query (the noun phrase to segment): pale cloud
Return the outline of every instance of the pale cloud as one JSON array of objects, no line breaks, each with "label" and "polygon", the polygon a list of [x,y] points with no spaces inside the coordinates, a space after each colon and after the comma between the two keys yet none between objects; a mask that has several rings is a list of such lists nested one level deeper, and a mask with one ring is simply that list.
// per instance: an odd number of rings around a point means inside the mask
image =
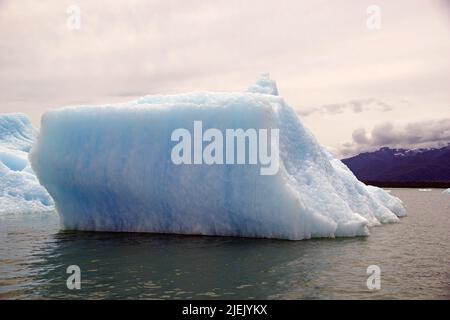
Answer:
[{"label": "pale cloud", "polygon": [[392,110],[394,108],[386,102],[373,98],[368,98],[366,99],[357,99],[351,100],[345,103],[338,103],[328,104],[317,107],[308,108],[297,110],[297,113],[302,116],[309,116],[314,114],[325,115],[336,115],[348,111],[356,113],[362,113],[360,112],[370,111],[387,112]]}]

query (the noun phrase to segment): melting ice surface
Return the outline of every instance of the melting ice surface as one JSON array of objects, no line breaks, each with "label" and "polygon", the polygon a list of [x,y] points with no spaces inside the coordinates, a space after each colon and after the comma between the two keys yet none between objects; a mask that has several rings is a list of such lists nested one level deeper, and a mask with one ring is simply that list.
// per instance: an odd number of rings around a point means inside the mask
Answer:
[{"label": "melting ice surface", "polygon": [[40,211],[45,211],[53,209],[53,201],[44,188],[40,185],[29,164],[28,159],[28,155],[37,131],[32,126],[28,118],[22,114],[0,114],[0,215],[7,213],[16,213]]},{"label": "melting ice surface", "polygon": [[[43,115],[40,134],[31,154],[31,163],[39,179],[54,199],[63,224],[68,229],[107,231],[123,231],[261,237],[295,240],[320,237],[368,235],[368,226],[397,221],[405,212],[400,200],[375,187],[369,187],[358,181],[345,165],[325,150],[302,124],[295,113],[278,94],[275,82],[265,75],[245,92],[198,92],[175,95],[156,95],[146,96],[126,104],[70,107],[50,111]],[[202,121],[204,128],[231,129],[265,129],[278,128],[280,132],[280,168],[277,174],[270,176],[260,175],[259,165],[174,165],[170,157],[174,143],[170,139],[172,131],[179,128],[192,129],[194,121]]]}]

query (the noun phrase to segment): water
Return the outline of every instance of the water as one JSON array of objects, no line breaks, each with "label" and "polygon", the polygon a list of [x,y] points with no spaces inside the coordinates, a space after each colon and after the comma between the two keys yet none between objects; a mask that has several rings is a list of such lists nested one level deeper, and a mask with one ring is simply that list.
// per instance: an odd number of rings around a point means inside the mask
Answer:
[{"label": "water", "polygon": [[[251,299],[400,299],[450,299],[450,196],[438,189],[423,193],[415,189],[393,189],[392,193],[402,199],[407,206],[408,214],[400,223],[373,228],[369,237],[291,241],[255,239],[137,234],[72,232],[60,231],[58,217],[53,213],[20,217],[13,215],[0,218],[0,299],[92,298],[187,299]],[[66,267],[76,264],[81,268],[82,290],[68,290],[66,284]],[[381,269],[381,290],[369,291],[366,285],[366,270],[369,265],[378,265]]]}]

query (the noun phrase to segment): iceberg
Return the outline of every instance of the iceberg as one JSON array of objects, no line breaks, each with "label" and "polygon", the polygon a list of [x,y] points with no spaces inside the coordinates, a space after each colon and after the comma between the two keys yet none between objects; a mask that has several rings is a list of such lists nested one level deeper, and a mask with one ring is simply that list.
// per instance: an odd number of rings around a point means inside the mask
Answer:
[{"label": "iceberg", "polygon": [[450,194],[450,188],[446,189],[441,193],[443,193]]},{"label": "iceberg", "polygon": [[26,116],[22,114],[0,114],[0,215],[16,213],[43,211],[48,211],[53,209],[53,201],[45,189],[40,185],[29,164],[28,158],[28,154],[37,133]]},{"label": "iceberg", "polygon": [[[358,180],[342,162],[331,155],[302,124],[294,111],[278,94],[276,83],[264,74],[256,83],[243,92],[196,92],[174,95],[149,95],[127,103],[95,106],[73,106],[47,111],[42,117],[39,135],[30,155],[31,164],[39,180],[53,198],[63,226],[73,230],[167,233],[271,238],[297,240],[319,237],[362,236],[370,234],[368,227],[397,221],[406,213],[401,201],[376,187],[368,187]],[[213,129],[216,135],[227,130],[279,130],[278,150],[279,163],[275,174],[261,175],[262,163],[234,163],[216,162],[189,164],[172,161],[172,153],[178,141],[173,140],[173,133],[181,129],[193,132],[195,123],[201,122],[204,130]],[[215,152],[230,152],[228,148],[218,143]],[[208,143],[204,137],[199,142],[205,151]]]}]

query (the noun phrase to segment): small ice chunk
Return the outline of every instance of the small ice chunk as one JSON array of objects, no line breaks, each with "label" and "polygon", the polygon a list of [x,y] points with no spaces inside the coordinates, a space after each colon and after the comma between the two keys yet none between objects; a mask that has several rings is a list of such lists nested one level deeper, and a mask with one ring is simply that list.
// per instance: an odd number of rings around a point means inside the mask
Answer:
[{"label": "small ice chunk", "polygon": [[40,185],[29,164],[28,157],[28,153],[31,148],[36,132],[29,120],[24,114],[0,114],[0,215],[9,214],[52,210],[54,205],[53,201],[44,188]]},{"label": "small ice chunk", "polygon": [[247,91],[249,92],[266,94],[278,96],[278,91],[277,86],[275,81],[270,79],[270,75],[267,73],[265,73],[261,75],[260,79],[257,80],[256,83],[250,86]]}]

